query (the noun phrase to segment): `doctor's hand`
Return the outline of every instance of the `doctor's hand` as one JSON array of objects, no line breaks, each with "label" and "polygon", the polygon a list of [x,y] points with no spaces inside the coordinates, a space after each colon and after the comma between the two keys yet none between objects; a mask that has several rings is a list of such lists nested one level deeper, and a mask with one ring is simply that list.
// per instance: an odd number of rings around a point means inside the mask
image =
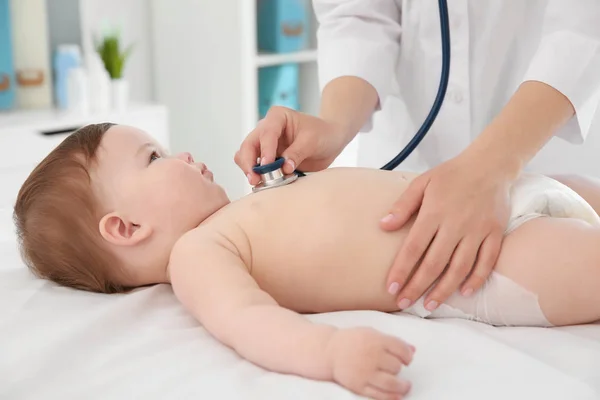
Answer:
[{"label": "doctor's hand", "polygon": [[417,214],[415,221],[389,272],[387,286],[390,293],[397,296],[397,303],[402,310],[409,307],[433,285],[424,302],[425,307],[432,312],[460,287],[462,295],[469,296],[480,288],[493,270],[499,254],[510,211],[509,200],[509,190],[512,180],[492,166],[487,167],[483,158],[472,154],[461,154],[416,178],[393,206],[390,214],[382,219],[381,225],[384,230],[397,230],[406,224],[413,215]]},{"label": "doctor's hand", "polygon": [[246,175],[250,184],[255,185],[260,182],[260,176],[251,170],[259,158],[262,165],[274,162],[278,154],[286,160],[283,167],[283,172],[288,175],[297,169],[306,172],[318,171],[328,167],[341,152],[346,144],[344,140],[347,136],[342,127],[328,121],[284,107],[276,106],[270,109],[265,117],[247,137],[234,157],[236,163]]}]

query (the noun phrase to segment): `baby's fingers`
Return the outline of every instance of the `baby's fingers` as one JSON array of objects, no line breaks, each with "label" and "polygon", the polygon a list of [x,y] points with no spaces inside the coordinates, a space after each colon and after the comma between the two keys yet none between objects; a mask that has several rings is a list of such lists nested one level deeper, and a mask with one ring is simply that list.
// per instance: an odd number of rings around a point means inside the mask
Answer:
[{"label": "baby's fingers", "polygon": [[373,375],[373,376],[369,381],[369,385],[378,389],[382,391],[392,393],[405,395],[409,391],[411,383],[394,375],[379,371]]},{"label": "baby's fingers", "polygon": [[414,351],[415,353],[415,347],[406,343],[398,338],[391,336],[389,336],[385,344],[385,348],[389,353],[397,358],[401,361],[406,365],[408,365],[412,362]]},{"label": "baby's fingers", "polygon": [[404,398],[402,394],[396,393],[390,393],[382,391],[376,388],[371,386],[367,386],[361,394],[363,396],[370,400],[401,400]]},{"label": "baby's fingers", "polygon": [[379,370],[395,375],[396,375],[402,370],[403,362],[399,358],[387,352],[386,352],[379,361],[378,366]]},{"label": "baby's fingers", "polygon": [[391,399],[402,399],[409,391],[411,386],[410,382],[399,378],[394,375],[379,371],[375,373],[369,381],[368,385],[365,390],[365,395],[370,398],[375,399],[380,399],[384,400]]}]

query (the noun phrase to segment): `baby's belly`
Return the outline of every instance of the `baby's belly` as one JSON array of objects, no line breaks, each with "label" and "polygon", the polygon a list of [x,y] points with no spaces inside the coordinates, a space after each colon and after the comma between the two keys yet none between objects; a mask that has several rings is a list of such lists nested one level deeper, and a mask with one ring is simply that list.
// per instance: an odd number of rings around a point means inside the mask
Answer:
[{"label": "baby's belly", "polygon": [[386,290],[387,274],[410,226],[394,232],[387,232],[381,229],[379,223],[405,189],[412,177],[393,172],[364,169],[335,169],[300,179],[297,183],[246,199],[250,204],[240,224],[248,236],[252,255],[252,274],[260,286],[270,294],[283,306],[302,312],[321,312],[352,309],[397,310],[394,299]]},{"label": "baby's belly", "polygon": [[349,255],[327,262],[327,257],[316,257],[312,259],[296,260],[292,263],[281,260],[280,266],[275,268],[261,268],[252,274],[261,288],[266,291],[282,306],[298,312],[312,313],[364,309],[386,311],[393,311],[397,310],[394,299],[386,290],[385,285],[387,272],[391,263],[378,257],[373,257],[368,261],[364,261],[364,255],[357,256],[362,259],[358,261]]},{"label": "baby's belly", "polygon": [[325,312],[364,309],[386,311],[398,311],[394,297],[387,292],[386,284],[388,272],[407,232],[407,228],[394,232],[385,232],[379,229],[375,220],[372,226],[361,231],[356,228],[341,225],[337,228],[322,230],[311,237],[288,242],[282,236],[268,247],[253,246],[254,265],[252,274],[259,285],[271,295],[282,306],[300,312]]}]

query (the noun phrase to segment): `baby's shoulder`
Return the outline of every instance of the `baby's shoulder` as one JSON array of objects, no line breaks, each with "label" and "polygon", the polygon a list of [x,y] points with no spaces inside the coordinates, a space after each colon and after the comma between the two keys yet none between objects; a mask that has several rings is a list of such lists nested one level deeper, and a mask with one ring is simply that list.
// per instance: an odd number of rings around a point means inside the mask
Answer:
[{"label": "baby's shoulder", "polygon": [[247,252],[246,246],[247,240],[246,234],[228,213],[223,213],[204,222],[197,227],[187,232],[178,239],[175,244],[172,251],[171,259],[194,257],[201,257],[209,252],[225,248],[235,254],[239,254],[243,259]]},{"label": "baby's shoulder", "polygon": [[186,277],[207,271],[212,270],[212,268],[205,268],[218,263],[224,259],[230,259],[234,257],[244,263],[249,260],[242,241],[232,225],[231,227],[220,225],[206,224],[208,225],[202,225],[187,232],[177,240],[173,247],[169,258],[168,267],[168,273],[170,280],[173,285],[177,282],[181,283]]}]

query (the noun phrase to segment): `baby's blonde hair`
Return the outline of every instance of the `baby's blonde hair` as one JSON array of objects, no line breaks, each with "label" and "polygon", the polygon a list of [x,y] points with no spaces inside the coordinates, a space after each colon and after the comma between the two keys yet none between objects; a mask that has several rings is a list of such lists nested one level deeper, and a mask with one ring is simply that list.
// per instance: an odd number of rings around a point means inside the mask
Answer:
[{"label": "baby's blonde hair", "polygon": [[98,228],[100,219],[98,203],[93,191],[90,173],[91,168],[97,160],[97,152],[104,134],[115,124],[103,123],[89,125],[79,129],[70,135],[50,153],[32,172],[20,189],[14,209],[14,219],[17,231],[22,258],[34,274],[62,285],[94,292],[116,293],[129,289],[118,283],[119,260],[105,246]]}]

